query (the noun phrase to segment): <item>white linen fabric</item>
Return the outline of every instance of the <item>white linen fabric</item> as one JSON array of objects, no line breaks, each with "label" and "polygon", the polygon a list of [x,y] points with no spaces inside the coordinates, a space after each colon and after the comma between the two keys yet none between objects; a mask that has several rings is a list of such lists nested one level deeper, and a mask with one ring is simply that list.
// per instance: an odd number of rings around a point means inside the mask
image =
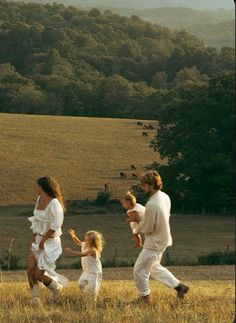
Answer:
[{"label": "white linen fabric", "polygon": [[171,204],[169,196],[165,193],[161,191],[157,191],[153,196],[152,195],[146,205],[146,209],[143,220],[139,223],[136,230],[140,233],[143,233],[145,237],[145,240],[143,248],[157,251],[164,252],[167,247],[172,245],[172,238],[169,224]]},{"label": "white linen fabric", "polygon": [[[146,208],[142,205],[138,203],[136,203],[134,207],[131,209],[127,211],[127,215],[129,215],[129,213],[134,211],[138,212],[140,220],[142,221],[143,220]],[[137,234],[138,232],[138,227],[139,227],[137,223],[135,222],[130,222],[130,226],[132,230],[133,234]]]},{"label": "white linen fabric", "polygon": [[[90,255],[83,257],[81,257],[81,262],[83,271],[90,273],[97,274],[102,273],[102,266],[101,261],[98,255],[96,255],[96,258],[95,258]],[[84,242],[82,242],[81,245],[82,252],[84,252],[86,251],[86,247]]]},{"label": "white linen fabric", "polygon": [[[81,257],[81,262],[83,271],[82,274],[79,279],[78,284],[81,289],[90,294],[96,299],[97,296],[99,291],[102,279],[102,266],[101,261],[97,253],[96,258],[95,258],[89,255],[84,257]],[[81,243],[82,252],[86,252],[86,246],[84,242]]]},{"label": "white linen fabric", "polygon": [[[53,279],[63,286],[67,285],[68,279],[63,276],[58,274],[55,270],[56,266],[56,261],[62,253],[61,241],[60,237],[62,233],[61,228],[64,218],[64,214],[63,209],[59,201],[55,197],[49,204],[45,210],[37,210],[38,201],[37,201],[33,216],[28,219],[31,223],[31,228],[34,234],[36,234],[35,238],[35,242],[32,242],[31,249],[37,262],[38,268],[41,270],[45,270],[45,274]],[[40,242],[43,238],[43,236],[51,229],[55,231],[52,238],[48,239],[44,244],[44,248],[42,251],[39,247]]]},{"label": "white linen fabric", "polygon": [[163,253],[168,246],[172,245],[172,240],[169,223],[171,204],[169,196],[161,191],[157,191],[149,200],[146,205],[146,209],[143,220],[138,224],[137,231],[144,234],[145,238],[143,249],[138,257],[134,266],[134,279],[140,296],[146,296],[150,294],[149,283],[149,278],[150,276],[156,280],[163,283],[169,287],[174,288],[179,285],[179,280],[174,277],[174,275],[161,265],[161,261]]},{"label": "white linen fabric", "polygon": [[80,288],[89,294],[90,294],[96,299],[97,296],[99,291],[102,279],[102,273],[91,273],[84,271],[83,272],[79,279],[78,284]]},{"label": "white linen fabric", "polygon": [[174,275],[161,265],[162,253],[158,251],[155,251],[147,249],[143,249],[139,255],[136,261],[134,268],[134,278],[136,286],[141,297],[142,296],[146,296],[150,294],[149,284],[149,280],[150,276],[154,279],[162,283],[171,288],[175,288],[180,284],[179,280],[174,277]]}]

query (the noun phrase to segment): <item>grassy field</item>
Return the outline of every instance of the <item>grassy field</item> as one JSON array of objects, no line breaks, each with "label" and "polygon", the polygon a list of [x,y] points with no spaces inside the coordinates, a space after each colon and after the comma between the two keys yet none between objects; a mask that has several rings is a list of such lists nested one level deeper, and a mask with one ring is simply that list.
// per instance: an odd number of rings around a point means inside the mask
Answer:
[{"label": "grassy field", "polygon": [[[127,276],[127,271],[131,274],[130,269],[106,269],[105,272],[100,294],[96,305],[92,305],[80,291],[76,288],[76,281],[71,282],[68,287],[64,290],[60,298],[56,304],[50,306],[50,294],[43,286],[41,290],[42,296],[42,303],[38,307],[32,306],[29,290],[23,273],[11,273],[3,275],[3,281],[0,285],[0,322],[4,323],[8,322],[19,323],[27,322],[88,323],[118,323],[122,322],[139,323],[170,323],[174,322],[189,323],[232,323],[234,314],[234,297],[233,270],[232,266],[220,266],[211,268],[191,267],[172,268],[173,272],[190,285],[190,291],[184,301],[180,301],[176,299],[175,292],[155,282],[151,282],[152,296],[152,305],[148,307],[139,305],[133,303],[137,296],[134,284]],[[78,278],[78,272],[64,271],[63,273],[73,280]],[[208,271],[209,280],[205,275]]]},{"label": "grassy field", "polygon": [[[170,257],[178,263],[195,261],[197,256],[218,250],[225,251],[228,244],[231,251],[234,250],[234,218],[225,216],[172,215],[171,220],[171,225],[174,244],[169,250]],[[132,262],[140,251],[133,247],[132,235],[129,227],[125,222],[125,216],[123,211],[117,214],[110,213],[104,214],[86,214],[84,209],[84,214],[69,213],[65,218],[62,240],[63,246],[73,246],[68,231],[69,227],[74,227],[82,238],[86,230],[95,229],[101,231],[104,235],[106,242],[103,254],[103,260],[113,260],[115,256],[117,261]],[[25,263],[28,251],[28,242],[31,236],[30,225],[26,217],[32,213],[32,207],[18,207],[9,206],[0,208],[0,235],[1,239],[0,248],[0,256],[4,254],[4,249],[9,249],[10,241],[14,239],[13,243],[12,254],[17,255],[22,259],[21,263]],[[64,254],[58,264],[68,264],[78,261],[76,258],[69,258]],[[88,211],[93,213],[93,210]]]},{"label": "grassy field", "polygon": [[[105,183],[111,183],[110,189],[114,196],[118,196],[136,182],[131,176],[130,166],[134,163],[137,167],[137,173],[141,172],[147,165],[157,160],[157,156],[149,147],[150,140],[154,137],[155,131],[148,130],[150,136],[142,138],[142,129],[137,126],[135,120],[115,119],[105,119],[72,117],[38,116],[7,114],[0,114],[0,144],[1,148],[0,161],[1,178],[0,195],[0,205],[31,203],[35,200],[34,187],[35,179],[47,173],[57,177],[61,184],[66,198],[73,199],[94,198],[99,190],[103,190]],[[119,171],[126,171],[128,176],[127,180],[120,180]]]}]

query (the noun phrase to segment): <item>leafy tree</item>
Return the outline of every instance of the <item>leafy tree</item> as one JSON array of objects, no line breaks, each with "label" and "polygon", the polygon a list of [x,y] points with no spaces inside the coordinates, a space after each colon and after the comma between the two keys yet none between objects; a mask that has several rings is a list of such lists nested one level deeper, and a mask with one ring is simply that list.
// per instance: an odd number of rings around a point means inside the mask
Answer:
[{"label": "leafy tree", "polygon": [[235,147],[234,140],[235,113],[234,106],[234,77],[233,73],[225,73],[217,76],[209,81],[209,86],[204,86],[194,85],[181,88],[178,92],[174,92],[159,114],[159,127],[158,134],[152,143],[153,147],[168,164],[162,165],[156,165],[160,170],[165,180],[165,188],[171,195],[177,207],[184,205],[191,212],[199,212],[203,207],[210,212],[222,212],[223,208],[232,209],[235,201],[234,196],[235,173],[234,166]]},{"label": "leafy tree", "polygon": [[167,81],[168,77],[167,73],[166,73],[163,71],[159,72],[158,72],[152,77],[151,82],[151,83],[154,88],[161,89],[166,89],[167,87]]},{"label": "leafy tree", "polygon": [[195,65],[194,67],[188,68],[186,67],[181,70],[177,73],[175,78],[174,81],[176,85],[177,86],[187,84],[202,83],[207,82],[208,78],[207,75],[201,75]]}]

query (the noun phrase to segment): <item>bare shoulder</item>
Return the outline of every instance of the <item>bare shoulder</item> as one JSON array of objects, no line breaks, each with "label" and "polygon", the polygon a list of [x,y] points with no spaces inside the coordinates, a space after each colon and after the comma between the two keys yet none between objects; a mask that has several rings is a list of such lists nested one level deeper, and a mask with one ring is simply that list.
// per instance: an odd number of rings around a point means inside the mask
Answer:
[{"label": "bare shoulder", "polygon": [[92,257],[96,258],[97,254],[97,249],[93,247],[89,248],[89,253]]}]

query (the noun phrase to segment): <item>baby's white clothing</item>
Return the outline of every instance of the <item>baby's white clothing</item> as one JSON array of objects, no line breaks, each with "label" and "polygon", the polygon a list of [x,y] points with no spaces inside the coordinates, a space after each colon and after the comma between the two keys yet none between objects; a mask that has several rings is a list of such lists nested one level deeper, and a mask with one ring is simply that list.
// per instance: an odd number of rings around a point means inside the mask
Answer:
[{"label": "baby's white clothing", "polygon": [[[129,213],[134,211],[138,212],[140,220],[142,221],[143,220],[146,208],[142,205],[138,203],[136,203],[134,207],[131,209],[127,211],[127,215],[129,215]],[[138,232],[137,227],[138,229],[138,223],[134,222],[130,222],[130,226],[132,230],[133,234],[137,234]]]}]

